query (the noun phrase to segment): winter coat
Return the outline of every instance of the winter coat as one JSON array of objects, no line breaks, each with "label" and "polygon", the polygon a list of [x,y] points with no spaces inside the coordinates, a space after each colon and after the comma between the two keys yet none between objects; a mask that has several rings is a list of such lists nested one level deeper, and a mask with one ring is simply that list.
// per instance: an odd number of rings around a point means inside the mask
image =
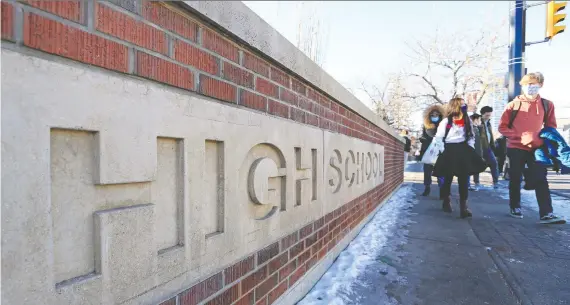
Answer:
[{"label": "winter coat", "polygon": [[[480,127],[480,134],[482,149],[483,151],[487,151],[489,149],[494,152],[495,151],[494,142],[494,138],[490,121],[486,121],[488,122],[483,122],[481,126]],[[487,137],[487,131],[489,132],[490,138]]]},{"label": "winter coat", "polygon": [[[424,118],[424,123],[422,127],[422,134],[419,140],[421,144],[420,154],[419,158],[422,159],[425,152],[433,140],[440,122],[443,120],[443,115],[444,111],[442,106],[438,104],[434,104],[426,109],[424,113],[423,120]],[[430,117],[430,113],[435,111],[440,112],[440,119],[438,123],[431,122]]]},{"label": "winter coat", "polygon": [[534,154],[535,156],[536,162],[545,166],[554,166],[554,162],[558,163],[561,174],[570,174],[570,148],[564,139],[555,128],[549,127],[544,127],[538,136],[545,142],[542,146],[535,150]]}]

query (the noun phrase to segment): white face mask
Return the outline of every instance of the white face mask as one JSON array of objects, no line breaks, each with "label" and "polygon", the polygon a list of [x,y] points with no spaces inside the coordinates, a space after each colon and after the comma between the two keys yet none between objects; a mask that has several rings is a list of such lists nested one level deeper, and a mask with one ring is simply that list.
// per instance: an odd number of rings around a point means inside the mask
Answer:
[{"label": "white face mask", "polygon": [[537,84],[530,84],[532,85],[527,85],[521,86],[521,89],[525,95],[533,96],[538,94],[540,89],[540,86]]}]

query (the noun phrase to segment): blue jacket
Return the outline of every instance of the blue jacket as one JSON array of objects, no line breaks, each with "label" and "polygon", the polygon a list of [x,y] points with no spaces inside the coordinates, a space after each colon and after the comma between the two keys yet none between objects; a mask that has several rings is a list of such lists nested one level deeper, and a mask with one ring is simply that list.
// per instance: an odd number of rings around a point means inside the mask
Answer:
[{"label": "blue jacket", "polygon": [[553,166],[555,161],[559,164],[561,173],[566,174],[570,173],[570,148],[564,139],[555,128],[549,127],[545,127],[540,131],[539,137],[544,140],[544,145],[535,150],[535,158],[538,164],[539,163],[546,166]]}]

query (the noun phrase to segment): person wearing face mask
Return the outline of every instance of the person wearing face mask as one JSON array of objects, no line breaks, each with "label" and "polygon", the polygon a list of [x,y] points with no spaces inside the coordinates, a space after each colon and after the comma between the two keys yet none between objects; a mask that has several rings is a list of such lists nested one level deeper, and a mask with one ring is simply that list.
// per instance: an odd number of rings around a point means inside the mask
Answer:
[{"label": "person wearing face mask", "polygon": [[537,163],[534,156],[534,150],[543,145],[543,140],[538,137],[542,127],[557,127],[554,107],[553,103],[541,97],[539,91],[544,81],[542,74],[530,73],[522,78],[520,82],[522,94],[509,103],[502,115],[499,126],[499,132],[507,138],[507,155],[509,159],[509,189],[510,215],[516,218],[523,218],[520,202],[521,196],[520,187],[523,170],[527,166],[527,175],[525,175],[525,183],[533,186],[539,207],[540,223],[546,224],[565,223],[564,219],[553,214],[552,201],[547,179],[547,171],[545,167]]},{"label": "person wearing face mask", "polygon": [[[423,119],[422,134],[419,140],[421,144],[419,159],[420,161],[422,159],[427,149],[432,142],[438,127],[443,118],[443,106],[435,104],[425,110]],[[429,196],[431,190],[433,166],[432,164],[423,164],[424,178],[424,191],[421,196]],[[443,177],[438,177],[437,180],[438,186],[440,190],[440,199],[444,199],[441,195],[441,191],[443,183]]]},{"label": "person wearing face mask", "polygon": [[497,160],[495,156],[495,142],[492,128],[490,123],[490,119],[492,115],[493,108],[489,106],[485,106],[481,108],[481,135],[480,133],[482,147],[483,157],[486,161],[490,168],[491,174],[493,181],[493,185],[494,189],[498,189],[498,181],[499,175],[498,164]]},{"label": "person wearing face mask", "polygon": [[445,147],[443,152],[438,158],[434,167],[433,176],[444,176],[444,183],[442,193],[443,197],[442,208],[444,212],[452,213],[451,200],[451,185],[454,176],[458,178],[458,182],[460,202],[460,218],[472,217],[472,213],[468,208],[468,176],[477,174],[485,170],[486,164],[474,149],[475,137],[471,120],[467,113],[467,106],[462,98],[453,98],[447,105],[447,117],[442,120],[437,130],[434,141],[441,141],[445,143]]}]

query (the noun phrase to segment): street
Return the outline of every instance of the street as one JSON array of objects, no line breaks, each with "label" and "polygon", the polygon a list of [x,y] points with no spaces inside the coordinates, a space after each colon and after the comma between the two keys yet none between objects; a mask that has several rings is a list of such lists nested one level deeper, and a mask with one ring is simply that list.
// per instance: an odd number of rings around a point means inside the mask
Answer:
[{"label": "street", "polygon": [[[570,267],[570,225],[539,225],[534,193],[523,191],[522,204],[526,216],[522,219],[515,219],[508,216],[508,181],[502,181],[500,190],[493,190],[490,186],[490,174],[481,174],[482,183],[487,185],[477,192],[470,192],[469,203],[474,215],[471,220],[458,219],[458,204],[454,205],[454,213],[450,215],[442,212],[437,187],[433,186],[432,194],[428,197],[418,196],[423,191],[421,164],[409,164],[406,174],[406,182],[344,251],[329,270],[300,304],[427,304],[467,304],[534,304],[539,305],[570,304],[570,275],[567,271]],[[567,197],[570,177],[553,175],[551,185],[553,192],[553,206],[556,213],[570,220],[570,201]],[[457,189],[455,184],[452,188],[453,201],[457,203],[458,199]],[[380,240],[369,240],[373,230]]]}]

